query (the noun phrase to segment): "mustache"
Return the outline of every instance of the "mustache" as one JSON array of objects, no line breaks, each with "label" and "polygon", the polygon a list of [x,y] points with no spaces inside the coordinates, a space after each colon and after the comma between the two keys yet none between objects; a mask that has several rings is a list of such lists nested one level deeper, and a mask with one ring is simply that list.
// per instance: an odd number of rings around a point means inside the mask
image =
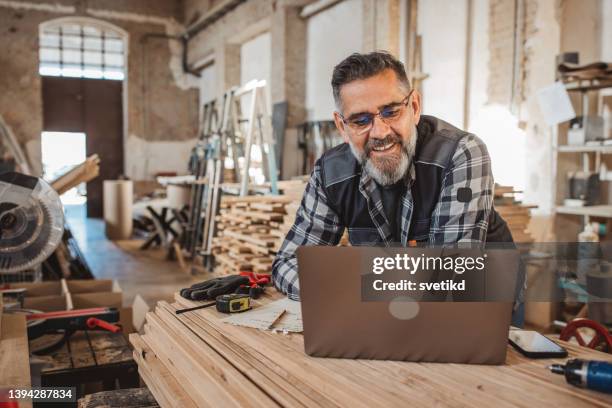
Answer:
[{"label": "mustache", "polygon": [[403,146],[403,140],[399,135],[395,134],[389,134],[383,139],[369,139],[365,147],[364,148],[364,152],[367,157],[374,148],[382,147],[391,143],[397,143]]}]

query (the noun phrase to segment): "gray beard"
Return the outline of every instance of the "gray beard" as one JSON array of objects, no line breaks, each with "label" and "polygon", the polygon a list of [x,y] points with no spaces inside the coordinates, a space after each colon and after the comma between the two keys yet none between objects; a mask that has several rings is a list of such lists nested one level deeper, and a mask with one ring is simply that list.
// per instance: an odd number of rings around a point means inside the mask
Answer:
[{"label": "gray beard", "polygon": [[402,145],[400,161],[398,165],[391,171],[386,171],[377,167],[369,158],[367,158],[364,151],[359,152],[350,141],[349,143],[350,149],[357,160],[362,166],[365,172],[373,178],[380,186],[387,186],[395,184],[405,177],[408,172],[411,163],[414,157],[416,147],[417,133],[416,126],[411,135],[408,145]]}]

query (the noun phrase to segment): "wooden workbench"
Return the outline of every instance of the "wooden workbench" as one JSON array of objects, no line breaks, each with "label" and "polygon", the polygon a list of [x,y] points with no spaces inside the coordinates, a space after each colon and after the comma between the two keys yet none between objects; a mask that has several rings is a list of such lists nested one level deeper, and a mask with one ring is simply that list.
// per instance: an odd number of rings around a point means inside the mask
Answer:
[{"label": "wooden workbench", "polygon": [[[57,386],[71,386],[76,387],[80,396],[80,385],[91,382],[101,382],[110,389],[114,389],[116,379],[122,388],[136,387],[139,385],[136,373],[136,366],[132,357],[132,352],[123,334],[103,331],[84,331],[75,332],[59,349],[42,356],[38,356],[39,361],[45,360],[47,364],[41,370],[41,385],[50,387]],[[45,337],[31,341],[32,345]]]},{"label": "wooden workbench", "polygon": [[[222,315],[212,308],[176,315],[174,310],[199,304],[176,296],[173,304],[159,302],[154,312],[148,313],[144,335],[130,335],[140,374],[162,407],[239,406],[338,406],[364,407],[385,406],[505,406],[544,407],[612,406],[612,396],[569,386],[562,376],[552,374],[545,367],[566,359],[529,360],[509,347],[505,366],[495,366],[315,358],[304,355],[302,334],[281,334],[229,325],[221,322]],[[571,357],[612,361],[612,356],[563,342]]]}]

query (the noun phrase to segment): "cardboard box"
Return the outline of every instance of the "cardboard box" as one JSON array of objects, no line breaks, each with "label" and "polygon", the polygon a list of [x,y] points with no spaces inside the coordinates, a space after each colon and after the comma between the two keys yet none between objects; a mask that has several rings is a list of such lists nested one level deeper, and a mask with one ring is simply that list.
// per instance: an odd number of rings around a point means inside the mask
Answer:
[{"label": "cardboard box", "polygon": [[66,294],[63,290],[62,283],[61,281],[47,281],[49,282],[29,283],[24,283],[12,284],[10,288],[21,288],[26,289],[23,305],[24,309],[31,309],[46,312],[65,310],[67,310],[68,304],[66,298]]},{"label": "cardboard box", "polygon": [[22,288],[26,289],[24,304],[24,308],[40,310],[44,312],[62,310],[69,310],[96,307],[111,307],[122,308],[122,292],[120,287],[116,281],[112,280],[63,280],[35,283],[22,283],[10,285],[13,288]]},{"label": "cardboard box", "polygon": [[66,300],[66,296],[60,295],[50,296],[25,297],[23,305],[25,309],[30,309],[45,312],[68,310],[68,305]]},{"label": "cardboard box", "polygon": [[11,288],[25,288],[24,308],[46,312],[81,309],[99,307],[111,307],[119,309],[120,315],[120,322],[126,335],[141,329],[144,322],[144,317],[148,311],[148,306],[140,296],[136,296],[133,306],[123,307],[122,291],[116,280],[67,280],[63,279],[59,281],[53,281],[34,283],[24,283],[12,284]]},{"label": "cardboard box", "polygon": [[25,295],[27,297],[49,296],[51,295],[62,296],[62,286],[61,281],[46,281],[48,282],[30,283],[17,283],[11,284],[11,288],[25,288],[27,291]]},{"label": "cardboard box", "polygon": [[71,295],[73,305],[73,309],[79,309],[97,307],[110,307],[121,308],[123,299],[121,289],[117,282],[113,280],[67,280],[67,290]]}]

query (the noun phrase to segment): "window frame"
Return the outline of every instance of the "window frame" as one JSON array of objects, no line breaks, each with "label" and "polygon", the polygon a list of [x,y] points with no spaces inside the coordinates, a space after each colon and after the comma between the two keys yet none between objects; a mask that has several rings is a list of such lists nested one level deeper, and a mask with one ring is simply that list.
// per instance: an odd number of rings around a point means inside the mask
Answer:
[{"label": "window frame", "polygon": [[[52,76],[86,78],[92,78],[110,80],[126,80],[128,68],[128,51],[129,37],[126,31],[114,25],[104,21],[83,17],[65,17],[44,22],[39,27],[39,42],[38,46],[39,64],[39,73],[43,76]],[[44,58],[42,54],[48,54],[55,50],[58,50],[58,59]],[[66,61],[66,54],[73,52],[77,55],[74,61]],[[91,47],[92,40],[100,39],[99,47]],[[96,62],[88,61],[88,57],[99,56]],[[121,58],[122,64],[109,62],[108,60],[117,60]],[[56,34],[58,39],[46,40]],[[120,42],[120,47],[118,42],[113,46],[108,46],[116,41]],[[72,40],[66,41],[67,38]]]}]

